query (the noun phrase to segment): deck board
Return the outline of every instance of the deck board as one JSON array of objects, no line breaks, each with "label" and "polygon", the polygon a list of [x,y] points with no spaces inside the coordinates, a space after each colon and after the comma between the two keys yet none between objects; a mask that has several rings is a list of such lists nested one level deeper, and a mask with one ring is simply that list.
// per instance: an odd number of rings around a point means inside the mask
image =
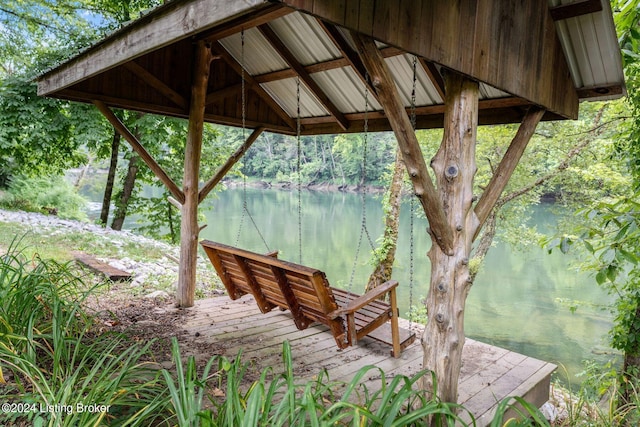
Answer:
[{"label": "deck board", "polygon": [[[282,343],[288,339],[292,349],[294,373],[298,379],[311,379],[323,369],[327,370],[330,380],[349,382],[356,372],[366,365],[373,365],[383,370],[387,381],[400,374],[410,376],[420,371],[422,364],[422,349],[418,339],[404,350],[400,358],[392,358],[388,347],[366,336],[355,346],[341,350],[337,348],[334,338],[324,325],[313,325],[302,331],[297,330],[289,313],[276,310],[262,315],[252,298],[248,295],[234,301],[227,297],[221,297],[198,300],[182,326],[188,333],[198,333],[201,340],[218,344],[222,355],[232,358],[241,350],[245,361],[251,361],[251,368],[256,378],[266,366],[271,366],[276,374],[282,372]],[[539,407],[548,399],[550,374],[556,369],[555,365],[467,338],[465,344],[459,386],[459,402],[474,414],[478,425],[489,424],[497,402],[508,396],[521,396]],[[364,383],[370,390],[380,384],[380,373],[373,369],[365,376]],[[422,332],[422,326],[400,318],[401,327],[414,329],[419,337]]]}]

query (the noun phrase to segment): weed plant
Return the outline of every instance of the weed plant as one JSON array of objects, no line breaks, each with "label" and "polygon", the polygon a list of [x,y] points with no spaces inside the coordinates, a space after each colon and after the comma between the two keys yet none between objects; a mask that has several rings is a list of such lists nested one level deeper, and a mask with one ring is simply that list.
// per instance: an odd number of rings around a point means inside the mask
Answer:
[{"label": "weed plant", "polygon": [[[284,371],[276,376],[272,367],[265,369],[258,380],[246,386],[243,379],[248,367],[248,363],[242,363],[240,353],[233,361],[221,356],[212,357],[198,376],[195,360],[191,355],[183,365],[178,344],[174,338],[172,350],[176,371],[162,370],[170,392],[172,405],[178,425],[193,427],[265,427],[298,426],[322,427],[335,426],[361,426],[382,427],[425,426],[432,422],[441,426],[466,426],[459,414],[465,412],[472,420],[471,425],[476,426],[472,416],[462,406],[427,399],[415,384],[425,375],[431,375],[430,371],[422,371],[411,377],[400,375],[388,379],[382,370],[373,366],[363,366],[348,384],[330,381],[326,371],[321,371],[312,381],[299,381],[294,377],[291,349],[287,341],[283,343],[283,359]],[[521,398],[503,400],[498,406],[491,427],[507,426],[549,426],[537,408],[533,407]],[[380,377],[380,390],[370,391],[364,384],[373,372]],[[504,415],[510,410],[514,417],[504,420]]]},{"label": "weed plant", "polygon": [[149,355],[148,346],[131,345],[124,336],[108,335],[96,336],[91,317],[83,311],[82,302],[93,290],[85,290],[82,280],[76,276],[69,265],[39,258],[27,259],[13,245],[0,259],[0,377],[5,384],[0,384],[0,399],[3,403],[16,404],[0,414],[5,422],[38,426],[147,425],[164,412],[167,401],[157,370],[142,358]]},{"label": "weed plant", "polygon": [[[0,257],[0,403],[14,404],[14,410],[0,412],[0,425],[69,426],[218,426],[222,427],[295,426],[422,426],[432,421],[443,426],[464,425],[458,415],[466,410],[459,406],[428,399],[415,383],[430,372],[424,371],[412,377],[401,376],[387,377],[381,369],[365,365],[348,384],[330,381],[326,371],[322,371],[311,381],[296,379],[293,370],[293,360],[288,341],[283,344],[283,372],[278,374],[273,368],[265,369],[257,381],[245,381],[248,363],[243,363],[241,352],[232,361],[222,356],[212,356],[202,368],[197,365],[193,356],[185,359],[175,338],[172,343],[173,369],[159,369],[151,360],[149,345],[132,344],[124,335],[100,334],[91,316],[84,311],[83,302],[96,288],[89,289],[68,264],[23,255],[14,241],[7,253]],[[515,401],[523,406],[521,421],[514,419],[507,422],[509,426],[547,425],[537,410],[521,400]],[[493,426],[503,426],[503,414],[514,405],[508,400],[499,405]],[[373,373],[380,378],[380,388],[367,388],[366,381]]]}]

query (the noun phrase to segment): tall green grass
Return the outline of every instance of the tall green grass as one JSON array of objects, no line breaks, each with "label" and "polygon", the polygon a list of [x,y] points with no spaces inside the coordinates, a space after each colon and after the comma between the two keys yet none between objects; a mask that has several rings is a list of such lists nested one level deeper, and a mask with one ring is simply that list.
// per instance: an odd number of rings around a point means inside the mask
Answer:
[{"label": "tall green grass", "polygon": [[51,426],[128,425],[146,425],[164,411],[168,403],[156,368],[143,359],[149,355],[148,347],[129,343],[124,336],[108,335],[96,335],[91,317],[82,309],[82,303],[92,290],[85,290],[83,282],[68,265],[38,258],[26,259],[13,243],[11,249],[0,258],[0,369],[7,384],[0,385],[0,398],[3,402],[20,403],[22,410],[1,414],[7,421]]},{"label": "tall green grass", "polygon": [[[174,338],[172,349],[176,371],[162,370],[169,389],[177,426],[194,427],[265,427],[306,426],[313,427],[346,426],[395,427],[432,425],[443,426],[466,426],[459,414],[465,412],[472,421],[470,425],[476,425],[472,415],[461,406],[427,399],[424,392],[418,389],[417,382],[425,375],[433,375],[430,371],[422,371],[411,377],[400,375],[388,378],[383,370],[374,366],[363,366],[349,383],[331,382],[325,370],[320,372],[312,381],[296,380],[293,370],[293,359],[288,341],[283,343],[283,372],[275,375],[273,367],[265,369],[258,380],[246,386],[244,378],[249,363],[243,363],[239,353],[233,361],[221,356],[211,357],[199,376],[193,355],[183,364],[178,343]],[[506,426],[549,426],[539,410],[519,397],[499,402],[491,427]],[[364,384],[373,372],[380,377],[379,389],[369,390]],[[506,420],[505,413],[515,414]]]},{"label": "tall green grass", "polygon": [[[331,381],[326,371],[321,371],[312,381],[296,379],[293,369],[293,358],[288,341],[283,344],[283,364],[280,370],[267,367],[254,382],[245,380],[248,364],[243,362],[241,352],[233,360],[220,356],[211,357],[204,366],[198,366],[193,356],[184,359],[175,337],[172,342],[173,369],[161,369],[155,364],[149,346],[133,343],[124,335],[100,333],[92,316],[84,310],[83,303],[92,292],[69,264],[25,256],[15,241],[6,253],[0,257],[0,403],[20,403],[29,410],[0,413],[0,425],[65,426],[179,426],[183,427],[334,426],[383,426],[464,425],[458,415],[465,408],[435,400],[428,400],[416,384],[428,371],[410,377],[402,376],[387,377],[384,371],[373,366],[364,366],[347,384]],[[506,401],[500,404],[493,425],[546,425],[537,410],[518,399],[523,408],[520,419],[503,420],[503,414],[514,405]],[[381,379],[379,386],[369,389],[365,384],[372,372]]]}]

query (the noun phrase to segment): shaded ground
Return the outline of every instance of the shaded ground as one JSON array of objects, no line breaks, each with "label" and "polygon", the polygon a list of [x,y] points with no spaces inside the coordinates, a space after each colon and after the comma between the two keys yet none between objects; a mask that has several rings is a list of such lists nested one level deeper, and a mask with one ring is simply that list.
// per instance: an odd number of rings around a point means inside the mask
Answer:
[{"label": "shaded ground", "polygon": [[194,356],[198,362],[206,361],[211,357],[220,353],[218,346],[199,339],[199,334],[190,334],[181,327],[188,317],[193,316],[193,311],[176,308],[172,298],[159,297],[153,298],[140,297],[136,298],[121,294],[111,293],[111,295],[102,295],[87,303],[90,309],[96,313],[98,322],[98,332],[121,332],[127,335],[132,341],[145,344],[153,340],[151,348],[155,361],[167,368],[173,367],[171,349],[171,338],[176,337],[180,345],[180,350],[183,357]]}]

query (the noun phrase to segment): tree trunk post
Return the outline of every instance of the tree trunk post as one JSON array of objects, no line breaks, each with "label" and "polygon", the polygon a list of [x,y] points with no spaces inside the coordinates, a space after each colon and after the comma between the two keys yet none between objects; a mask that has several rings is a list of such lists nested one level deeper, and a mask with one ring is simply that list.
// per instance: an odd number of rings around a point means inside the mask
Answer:
[{"label": "tree trunk post", "polygon": [[[446,77],[446,92],[443,141],[431,164],[435,174],[439,196],[445,211],[446,220],[453,235],[453,254],[446,254],[439,245],[433,244],[428,254],[432,267],[430,285],[426,302],[428,318],[422,341],[424,353],[423,367],[434,371],[437,379],[437,394],[439,399],[446,402],[457,402],[457,389],[464,343],[464,313],[465,303],[471,284],[469,261],[474,233],[479,223],[473,209],[473,183],[476,170],[475,150],[478,119],[479,84],[456,73],[448,73]],[[433,389],[432,376],[427,376],[422,385],[427,392]]]},{"label": "tree trunk post", "polygon": [[182,207],[181,228],[181,244],[179,274],[176,301],[177,307],[190,307],[194,304],[196,280],[197,248],[199,229],[197,217],[199,198],[199,171],[200,163],[207,88],[212,57],[210,46],[200,40],[195,47],[195,57],[191,93],[188,129],[185,152],[183,186],[184,202]]},{"label": "tree trunk post", "polygon": [[103,199],[103,201],[100,218],[100,223],[104,228],[107,224],[109,215],[110,207],[118,160],[121,135],[114,127],[113,140],[112,138],[111,151],[110,164],[107,177]]}]

